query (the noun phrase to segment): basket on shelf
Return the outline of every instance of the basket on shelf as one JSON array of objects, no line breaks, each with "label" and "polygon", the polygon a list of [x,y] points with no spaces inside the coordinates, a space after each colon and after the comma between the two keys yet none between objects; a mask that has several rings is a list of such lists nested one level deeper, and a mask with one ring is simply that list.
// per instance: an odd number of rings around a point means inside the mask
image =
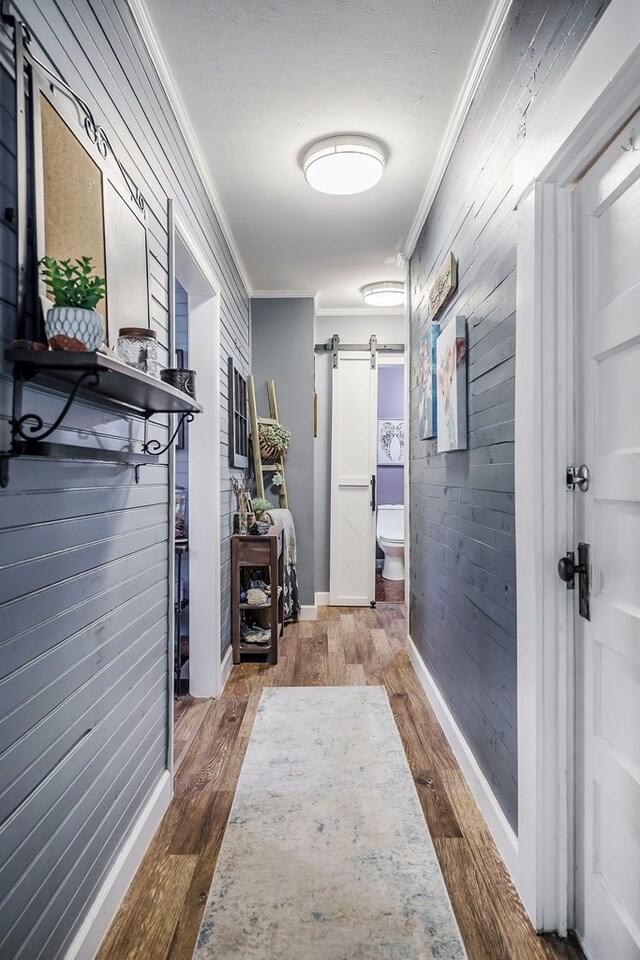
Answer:
[{"label": "basket on shelf", "polygon": [[[261,421],[258,425],[258,433],[261,455],[263,462],[270,464],[277,464],[286,454],[291,435],[288,429],[277,423],[263,423]],[[274,444],[272,439],[276,439],[280,441],[279,445]]]}]

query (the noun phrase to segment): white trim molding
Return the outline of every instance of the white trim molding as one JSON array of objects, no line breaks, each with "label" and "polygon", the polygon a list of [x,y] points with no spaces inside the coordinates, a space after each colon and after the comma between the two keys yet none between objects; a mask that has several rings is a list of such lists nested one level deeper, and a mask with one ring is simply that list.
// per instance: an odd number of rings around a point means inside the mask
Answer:
[{"label": "white trim molding", "polygon": [[493,52],[511,6],[513,0],[494,0],[493,4],[473,55],[472,60],[456,102],[434,166],[414,221],[409,231],[401,257],[410,258],[421,233],[438,190],[465,120]]},{"label": "white trim molding", "polygon": [[316,605],[302,605],[299,614],[299,621],[317,621],[319,617],[318,613],[318,609]]},{"label": "white trim molding", "polygon": [[408,635],[408,652],[415,671],[451,747],[508,870],[513,877],[518,869],[518,841],[473,753],[416,647],[410,635]]},{"label": "white trim molding", "polygon": [[315,605],[317,608],[323,606],[328,606],[330,601],[330,596],[329,592],[316,592],[315,597]]},{"label": "white trim molding", "polygon": [[318,291],[308,290],[254,290],[251,294],[252,299],[287,299],[291,298],[310,299],[315,299],[317,295]]},{"label": "white trim molding", "polygon": [[65,960],[93,960],[135,874],[171,800],[172,792],[170,771],[166,770],[157,783],[105,879],[80,927],[65,954]]},{"label": "white trim molding", "polygon": [[232,653],[233,653],[231,645],[229,646],[222,660],[221,667],[221,694],[231,673],[233,666]]},{"label": "white trim molding", "polygon": [[523,145],[513,170],[518,204],[515,445],[515,488],[517,596],[519,860],[513,880],[536,929],[564,932],[573,925],[574,822],[573,795],[574,729],[573,605],[556,574],[557,559],[573,546],[572,503],[563,483],[567,464],[573,462],[573,261],[572,186],[640,106],[640,7],[636,0],[612,0],[558,87],[538,114],[535,142]]},{"label": "white trim molding", "polygon": [[316,317],[365,317],[369,316],[374,317],[379,316],[383,317],[390,316],[395,316],[402,317],[405,313],[405,306],[397,307],[356,307],[334,308],[317,308],[315,313]]},{"label": "white trim molding", "polygon": [[143,41],[179,126],[230,251],[233,260],[246,290],[248,296],[252,296],[252,286],[212,177],[184,103],[164,54],[155,29],[148,12],[145,0],[128,0],[130,9]]}]

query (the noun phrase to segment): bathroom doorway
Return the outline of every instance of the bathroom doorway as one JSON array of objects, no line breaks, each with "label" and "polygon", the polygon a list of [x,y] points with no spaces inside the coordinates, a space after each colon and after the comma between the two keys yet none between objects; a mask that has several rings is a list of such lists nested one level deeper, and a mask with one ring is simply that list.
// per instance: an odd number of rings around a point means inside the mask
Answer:
[{"label": "bathroom doorway", "polygon": [[376,562],[375,595],[376,602],[404,603],[405,592],[404,498],[406,453],[405,430],[405,363],[402,357],[380,356],[378,368],[378,389],[376,467]]}]

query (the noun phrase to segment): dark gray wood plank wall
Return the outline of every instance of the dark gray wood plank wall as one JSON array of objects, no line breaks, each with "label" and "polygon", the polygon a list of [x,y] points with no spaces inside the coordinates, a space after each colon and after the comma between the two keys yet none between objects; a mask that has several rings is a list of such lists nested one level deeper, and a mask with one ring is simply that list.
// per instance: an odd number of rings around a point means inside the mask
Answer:
[{"label": "dark gray wood plank wall", "polygon": [[[142,469],[138,486],[131,468],[115,464],[27,459],[12,462],[10,487],[0,492],[0,947],[1,957],[54,960],[63,955],[147,797],[167,766],[169,686],[168,669],[168,534],[174,511],[168,497],[168,460]],[[222,398],[226,397],[226,357],[230,351],[248,368],[248,298],[198,175],[125,0],[23,0],[19,8],[41,53],[92,106],[147,200],[151,264],[152,324],[165,351],[169,335],[167,197],[173,197],[222,283]],[[15,205],[15,153],[13,87],[7,34],[2,27],[0,83],[0,211]],[[116,446],[128,438],[131,425],[104,407],[84,401],[58,436],[63,441]],[[14,337],[16,248],[15,227],[0,216],[0,353]],[[231,531],[226,400],[221,401],[223,611],[224,636],[228,636],[228,538]],[[49,422],[60,405],[59,394],[30,388],[25,402]],[[3,358],[0,362],[0,447],[6,446],[10,396],[9,370]],[[152,426],[153,436],[166,437],[166,419],[157,417]]]},{"label": "dark gray wood plank wall", "polygon": [[[516,216],[513,209],[512,170],[514,156],[526,137],[536,137],[536,114],[567,69],[608,3],[601,0],[515,0],[496,48],[470,110],[410,264],[411,300],[411,540],[410,633],[512,826],[517,830],[516,603],[514,494],[514,407],[516,296]],[[435,440],[418,440],[418,348],[425,325],[425,294],[448,250],[452,248],[460,264],[458,293],[438,317],[443,327],[458,314],[467,317],[469,352],[468,384],[469,450],[437,455]]]}]

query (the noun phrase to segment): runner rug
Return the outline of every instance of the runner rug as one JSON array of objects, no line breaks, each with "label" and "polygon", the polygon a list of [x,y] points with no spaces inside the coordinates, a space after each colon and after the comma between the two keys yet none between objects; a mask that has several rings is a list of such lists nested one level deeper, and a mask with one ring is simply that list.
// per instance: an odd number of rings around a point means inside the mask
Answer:
[{"label": "runner rug", "polygon": [[384,687],[267,688],[263,691],[211,887],[194,956],[195,960],[424,960],[462,960],[466,955]]}]

